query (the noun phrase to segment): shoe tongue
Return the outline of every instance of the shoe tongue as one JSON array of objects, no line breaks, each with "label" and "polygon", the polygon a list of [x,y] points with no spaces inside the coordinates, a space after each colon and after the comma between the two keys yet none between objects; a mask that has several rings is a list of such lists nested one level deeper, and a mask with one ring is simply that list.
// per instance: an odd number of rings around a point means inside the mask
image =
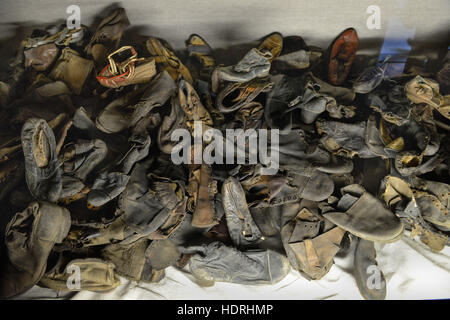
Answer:
[{"label": "shoe tongue", "polygon": [[47,136],[45,134],[44,130],[40,127],[35,135],[35,138],[33,148],[34,158],[37,165],[40,168],[46,167],[48,165],[51,151]]}]

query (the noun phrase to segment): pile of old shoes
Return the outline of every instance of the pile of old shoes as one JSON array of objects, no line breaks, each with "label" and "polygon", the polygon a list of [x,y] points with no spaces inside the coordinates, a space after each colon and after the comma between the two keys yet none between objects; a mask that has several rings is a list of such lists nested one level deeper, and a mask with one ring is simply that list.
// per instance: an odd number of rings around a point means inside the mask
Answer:
[{"label": "pile of old shoes", "polygon": [[[385,299],[386,281],[376,260],[375,243],[389,243],[411,235],[437,253],[448,245],[450,228],[450,152],[448,141],[450,110],[448,56],[434,79],[431,73],[408,73],[394,78],[388,74],[390,59],[370,59],[370,65],[358,64],[358,33],[351,27],[339,34],[326,50],[306,44],[300,36],[285,36],[275,31],[261,39],[240,56],[228,55],[230,63],[224,66],[206,40],[196,33],[188,37],[183,55],[163,39],[148,36],[143,42],[133,42],[123,33],[130,24],[124,9],[118,8],[106,14],[92,30],[85,26],[72,30],[60,26],[45,30],[36,29],[21,44],[5,82],[0,82],[0,202],[10,223],[2,227],[2,255],[0,266],[0,298],[14,297],[36,285],[64,291],[106,291],[118,287],[123,279],[152,283],[164,279],[166,267],[185,268],[199,285],[210,286],[219,281],[251,285],[275,284],[291,271],[310,280],[322,279],[333,267],[335,256],[354,250],[354,282],[365,299]],[[372,284],[374,271],[381,276]],[[78,279],[71,275],[77,269]]]}]

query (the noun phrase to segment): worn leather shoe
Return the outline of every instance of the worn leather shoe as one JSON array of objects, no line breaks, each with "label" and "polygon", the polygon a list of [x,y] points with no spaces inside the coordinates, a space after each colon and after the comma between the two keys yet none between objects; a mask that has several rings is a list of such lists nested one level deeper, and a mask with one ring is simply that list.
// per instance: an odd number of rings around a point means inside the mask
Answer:
[{"label": "worn leather shoe", "polygon": [[56,144],[55,137],[52,130],[44,119],[31,118],[23,125],[21,135],[22,145],[25,161],[25,176],[28,187],[31,193],[36,199],[54,202],[59,199],[62,187],[61,176],[61,171],[56,152]]},{"label": "worn leather shoe", "polygon": [[331,44],[329,48],[328,69],[328,79],[331,84],[335,85],[339,85],[343,84],[347,77],[356,55],[359,44],[358,34],[354,28],[348,28],[338,35],[336,39]]},{"label": "worn leather shoe", "polygon": [[55,244],[62,242],[69,232],[70,224],[70,214],[68,210],[53,204],[45,202],[32,202],[24,211],[17,213],[7,225],[5,235],[5,239],[7,258],[2,261],[2,267],[4,268],[0,274],[1,278],[0,285],[0,298],[9,298],[24,292],[32,287],[41,279],[45,272],[47,264],[47,259]]}]

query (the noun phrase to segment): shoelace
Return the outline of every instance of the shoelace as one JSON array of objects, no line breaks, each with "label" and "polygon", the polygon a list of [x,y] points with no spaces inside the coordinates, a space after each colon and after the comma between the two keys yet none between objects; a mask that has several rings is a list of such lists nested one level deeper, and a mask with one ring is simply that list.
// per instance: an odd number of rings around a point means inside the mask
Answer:
[{"label": "shoelace", "polygon": [[[134,63],[138,61],[142,61],[144,59],[142,58],[137,58],[137,53],[133,47],[131,46],[124,46],[110,54],[108,57],[110,68],[111,73],[115,75],[120,74],[118,73],[123,74],[127,72],[128,71],[126,78],[130,78],[134,73]],[[116,63],[113,58],[113,56],[121,52],[125,51],[127,50],[131,50],[132,55],[123,63]]]},{"label": "shoelace", "polygon": [[387,65],[387,62],[391,57],[389,54],[382,62],[381,64],[377,66],[377,65],[365,71],[357,81],[366,81],[370,80],[375,77],[379,74],[382,76],[383,75]]}]

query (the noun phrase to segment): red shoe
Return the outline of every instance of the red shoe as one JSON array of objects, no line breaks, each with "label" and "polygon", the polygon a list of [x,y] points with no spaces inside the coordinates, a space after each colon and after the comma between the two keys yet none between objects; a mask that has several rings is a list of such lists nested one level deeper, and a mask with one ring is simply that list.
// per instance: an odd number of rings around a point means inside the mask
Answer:
[{"label": "red shoe", "polygon": [[357,52],[359,44],[358,36],[356,30],[353,28],[348,28],[341,33],[332,43],[329,50],[328,77],[329,82],[334,85],[341,85],[346,79]]}]

